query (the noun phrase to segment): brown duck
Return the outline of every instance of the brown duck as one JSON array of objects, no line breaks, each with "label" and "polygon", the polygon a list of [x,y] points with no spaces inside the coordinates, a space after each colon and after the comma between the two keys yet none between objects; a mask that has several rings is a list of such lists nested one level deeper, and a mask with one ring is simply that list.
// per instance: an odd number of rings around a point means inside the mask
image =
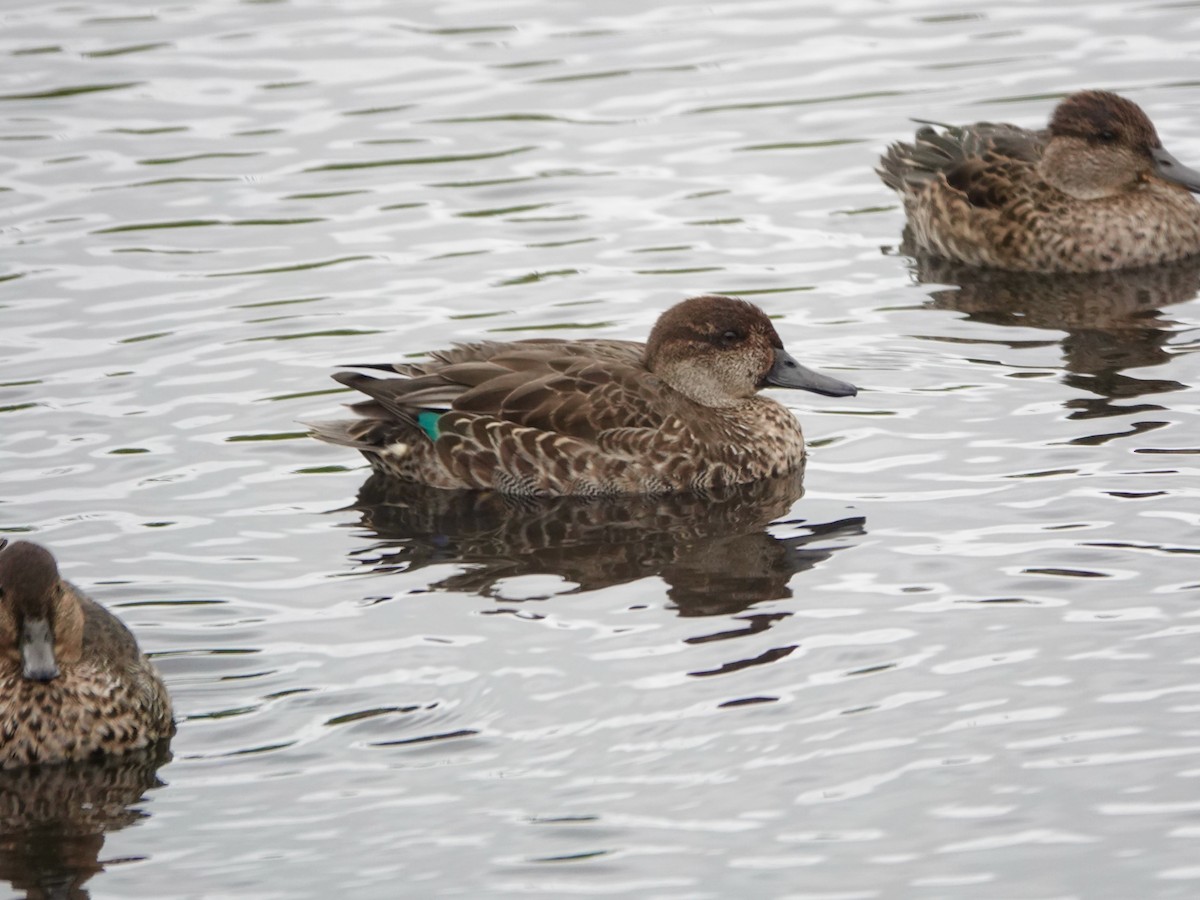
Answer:
[{"label": "brown duck", "polygon": [[149,661],[140,652],[134,637],[116,617],[60,577],[54,557],[42,546],[27,541],[0,541],[0,768],[95,758],[150,746],[174,733],[170,699],[162,682]]},{"label": "brown duck", "polygon": [[882,158],[878,175],[903,198],[913,243],[919,252],[976,266],[1043,272],[1087,272],[1153,265],[1200,253],[1200,203],[1188,192],[1200,192],[1200,174],[1182,164],[1164,149],[1152,123],[1138,105],[1111,92],[1088,90],[1069,95],[1058,104],[1045,131],[1032,131],[1006,124],[981,123],[964,127],[920,128],[913,143],[894,143]]},{"label": "brown duck", "polygon": [[448,489],[491,489],[522,495],[657,494],[700,491],[785,474],[801,467],[806,449],[799,424],[789,409],[757,393],[767,386],[797,388],[837,397],[855,395],[853,385],[804,368],[786,352],[769,318],[755,305],[729,297],[701,296],[679,303],[660,317],[646,343],[617,340],[536,340],[463,344],[433,354],[430,362],[360,366],[399,374],[402,378],[381,378],[358,373],[339,372],[334,379],[370,397],[352,406],[360,419],[312,424],[314,437],[361,450],[377,473]]}]

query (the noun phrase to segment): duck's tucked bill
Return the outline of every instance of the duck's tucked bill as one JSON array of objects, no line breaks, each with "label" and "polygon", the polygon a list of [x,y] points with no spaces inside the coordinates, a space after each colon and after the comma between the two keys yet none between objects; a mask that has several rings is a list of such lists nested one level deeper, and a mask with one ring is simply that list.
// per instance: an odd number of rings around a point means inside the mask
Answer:
[{"label": "duck's tucked bill", "polygon": [[1032,131],[1006,124],[980,123],[964,127],[920,128],[913,143],[894,143],[881,160],[880,177],[903,198],[912,240],[920,252],[971,265],[1023,271],[1089,272],[1154,265],[1200,253],[1200,203],[1188,192],[1200,192],[1200,173],[1185,166],[1164,149],[1153,124],[1137,104],[1110,92],[1090,90],[1069,95],[1057,106],[1046,130]]},{"label": "duck's tucked bill", "polygon": [[60,577],[53,555],[33,542],[0,540],[0,768],[88,759],[150,747],[174,733],[170,701],[161,679],[139,650],[135,638],[117,618]]},{"label": "duck's tucked bill", "polygon": [[701,296],[679,303],[661,315],[646,343],[615,340],[538,340],[463,344],[433,354],[430,362],[358,366],[400,375],[389,379],[342,371],[333,377],[369,397],[351,407],[359,419],[312,424],[314,437],[361,450],[377,473],[447,489],[491,489],[525,495],[598,495],[690,492],[781,475],[795,470],[804,462],[804,439],[792,412],[758,392],[768,386],[795,388],[837,397],[855,395],[854,385],[804,367],[785,351],[771,320],[755,305],[729,297]]}]

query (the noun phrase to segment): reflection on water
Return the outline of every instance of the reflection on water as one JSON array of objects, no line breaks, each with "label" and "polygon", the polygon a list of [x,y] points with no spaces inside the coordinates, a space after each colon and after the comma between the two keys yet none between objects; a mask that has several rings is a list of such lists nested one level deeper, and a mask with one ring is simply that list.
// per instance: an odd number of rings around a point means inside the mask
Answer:
[{"label": "reflection on water", "polygon": [[1166,347],[1174,324],[1160,316],[1163,307],[1191,300],[1200,290],[1200,257],[1150,268],[1084,274],[1056,275],[978,269],[912,253],[907,237],[902,251],[916,258],[915,275],[919,282],[949,284],[956,287],[931,292],[931,307],[963,311],[973,320],[985,323],[1066,331],[1061,343],[1068,384],[1100,396],[1072,400],[1072,418],[1093,418],[1162,409],[1156,404],[1114,406],[1110,401],[1178,390],[1185,386],[1174,380],[1138,378],[1123,374],[1123,370],[1161,365],[1172,359]]},{"label": "reflection on water", "polygon": [[148,815],[136,806],[147,790],[162,786],[156,771],[171,758],[166,741],[157,748],[91,763],[73,763],[0,771],[0,878],[32,900],[44,898],[88,898],[84,884],[106,866],[99,858],[106,834],[132,824]]},{"label": "reflection on water", "polygon": [[758,602],[790,597],[789,579],[833,555],[830,538],[863,534],[862,517],[823,523],[788,522],[803,533],[779,539],[766,530],[771,522],[785,515],[803,493],[802,472],[782,478],[734,487],[713,494],[607,498],[518,498],[494,492],[445,491],[372,477],[364,484],[354,508],[362,512],[362,523],[383,542],[359,554],[360,561],[376,571],[411,570],[434,564],[462,563],[468,570],[428,585],[431,589],[471,592],[494,598],[500,580],[523,575],[550,574],[576,584],[579,591],[594,590],[657,575],[668,583],[668,595],[683,616],[731,614]]}]

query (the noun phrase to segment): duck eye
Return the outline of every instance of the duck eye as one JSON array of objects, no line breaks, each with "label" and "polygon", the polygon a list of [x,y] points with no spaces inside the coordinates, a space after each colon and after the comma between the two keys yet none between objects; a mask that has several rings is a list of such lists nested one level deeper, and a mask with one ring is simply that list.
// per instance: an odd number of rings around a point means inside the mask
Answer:
[{"label": "duck eye", "polygon": [[1118,139],[1118,135],[1115,131],[1106,129],[1099,132],[1097,136],[1099,140],[1105,143],[1110,143],[1114,142]]},{"label": "duck eye", "polygon": [[736,329],[731,328],[729,331],[722,331],[720,335],[716,340],[723,347],[730,347],[739,342],[745,340],[745,335]]}]

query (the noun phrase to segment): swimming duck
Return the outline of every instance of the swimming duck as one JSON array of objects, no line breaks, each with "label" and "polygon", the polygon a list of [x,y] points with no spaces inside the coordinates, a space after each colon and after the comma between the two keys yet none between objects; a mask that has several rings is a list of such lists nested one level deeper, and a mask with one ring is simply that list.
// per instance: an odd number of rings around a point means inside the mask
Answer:
[{"label": "swimming duck", "polygon": [[0,769],[36,764],[90,759],[149,746],[174,733],[170,700],[163,683],[148,660],[140,652],[134,637],[116,617],[61,578],[53,555],[42,546],[28,541],[0,542]]},{"label": "swimming duck", "polygon": [[1109,91],[1087,90],[1069,95],[1058,104],[1045,131],[1032,131],[1006,124],[981,123],[963,127],[919,128],[914,143],[894,143],[883,157],[877,174],[903,198],[913,241],[919,251],[976,266],[1043,272],[1088,272],[1152,265],[1200,253],[1200,203],[1188,192],[1200,192],[1200,173],[1184,166],[1164,149],[1152,123],[1138,105]]},{"label": "swimming duck", "polygon": [[598,495],[696,492],[793,472],[802,465],[806,449],[799,424],[789,409],[757,393],[766,386],[796,388],[836,397],[855,395],[854,385],[804,368],[786,352],[767,314],[748,302],[723,296],[700,296],[681,302],[661,315],[647,341],[550,339],[462,344],[433,354],[430,362],[358,366],[405,376],[387,379],[354,372],[338,372],[333,378],[371,398],[350,406],[360,419],[311,424],[313,437],[361,450],[377,473],[448,489],[491,489],[518,495]]}]

